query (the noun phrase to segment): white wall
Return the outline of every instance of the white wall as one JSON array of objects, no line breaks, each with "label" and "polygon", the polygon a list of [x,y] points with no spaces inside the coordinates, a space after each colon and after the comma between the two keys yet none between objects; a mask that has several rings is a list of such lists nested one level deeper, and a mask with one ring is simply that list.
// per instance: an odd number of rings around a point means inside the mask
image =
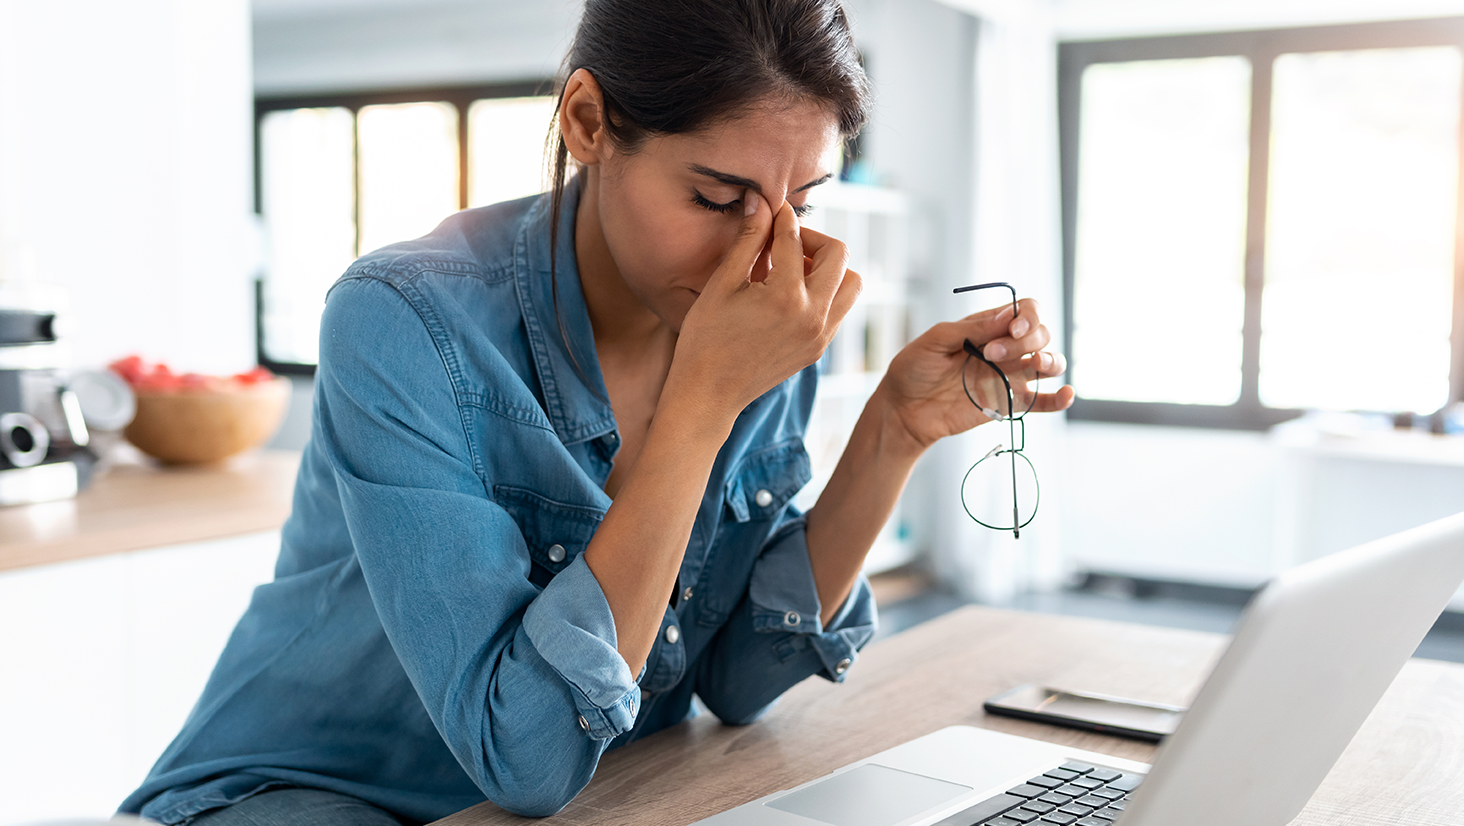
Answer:
[{"label": "white wall", "polygon": [[94,366],[133,351],[189,369],[234,372],[253,363],[251,208],[252,176],[249,14],[247,0],[131,0],[125,3],[97,0],[52,3],[0,0],[0,238],[34,252],[40,278],[69,292],[75,363]]},{"label": "white wall", "polygon": [[373,2],[335,3],[312,0],[296,3],[267,0],[257,3],[254,19],[255,90],[262,95],[483,83],[553,77],[571,39],[581,3],[577,0],[477,0],[473,2]]},{"label": "white wall", "polygon": [[1227,0],[1221,3],[1210,0],[1052,0],[1055,31],[1061,40],[1082,40],[1162,34],[1176,34],[1437,17],[1464,14],[1464,0]]}]

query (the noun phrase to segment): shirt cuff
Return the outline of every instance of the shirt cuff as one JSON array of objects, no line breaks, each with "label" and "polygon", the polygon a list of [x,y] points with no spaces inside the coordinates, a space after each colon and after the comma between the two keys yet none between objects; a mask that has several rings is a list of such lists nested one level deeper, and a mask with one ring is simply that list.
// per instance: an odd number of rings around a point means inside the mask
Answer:
[{"label": "shirt cuff", "polygon": [[522,626],[538,653],[569,686],[579,714],[579,725],[593,738],[603,740],[615,737],[632,728],[639,710],[640,691],[618,649],[614,620],[602,590],[581,555],[556,576],[526,610]]},{"label": "shirt cuff", "polygon": [[771,539],[753,569],[749,589],[753,627],[756,632],[792,634],[804,645],[794,643],[794,638],[785,639],[779,648],[799,648],[810,644],[824,665],[822,676],[838,683],[857,659],[859,651],[874,634],[877,618],[875,606],[867,580],[862,574],[826,629],[820,621],[821,609],[806,543],[806,519],[801,517],[782,527]]}]

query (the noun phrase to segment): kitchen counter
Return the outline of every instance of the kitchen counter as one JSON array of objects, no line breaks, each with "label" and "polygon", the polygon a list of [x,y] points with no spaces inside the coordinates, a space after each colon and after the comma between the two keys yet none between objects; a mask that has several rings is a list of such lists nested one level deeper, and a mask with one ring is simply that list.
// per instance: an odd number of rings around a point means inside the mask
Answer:
[{"label": "kitchen counter", "polygon": [[216,465],[200,467],[163,467],[129,450],[102,468],[93,482],[74,499],[0,508],[0,571],[115,553],[279,529],[290,512],[292,491],[301,453],[293,451],[257,450]]}]

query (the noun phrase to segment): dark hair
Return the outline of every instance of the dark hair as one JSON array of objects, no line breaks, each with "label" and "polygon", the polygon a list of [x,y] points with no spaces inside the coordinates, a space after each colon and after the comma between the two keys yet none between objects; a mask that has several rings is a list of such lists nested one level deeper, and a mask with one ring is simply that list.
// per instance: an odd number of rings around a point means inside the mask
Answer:
[{"label": "dark hair", "polygon": [[652,136],[690,133],[740,114],[766,99],[813,100],[836,116],[844,138],[854,137],[866,122],[870,106],[870,89],[851,36],[846,15],[840,0],[588,0],[564,65],[549,140],[554,149],[551,196],[551,281],[556,282],[559,224],[569,156],[563,136],[558,133],[558,118],[565,82],[574,71],[584,68],[594,76],[603,94],[605,128],[616,148],[632,153]]}]

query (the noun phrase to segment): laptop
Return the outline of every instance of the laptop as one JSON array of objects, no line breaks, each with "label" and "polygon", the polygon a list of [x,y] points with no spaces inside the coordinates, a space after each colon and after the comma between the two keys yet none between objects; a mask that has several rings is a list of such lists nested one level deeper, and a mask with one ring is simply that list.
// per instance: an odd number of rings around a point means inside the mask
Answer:
[{"label": "laptop", "polygon": [[1175,732],[1162,745],[1152,766],[1050,743],[966,726],[949,727],[851,764],[810,783],[770,795],[698,822],[702,826],[1187,826],[1285,826],[1299,813],[1464,580],[1464,518],[1461,514],[1292,568],[1268,584],[1247,606],[1233,638]]}]

